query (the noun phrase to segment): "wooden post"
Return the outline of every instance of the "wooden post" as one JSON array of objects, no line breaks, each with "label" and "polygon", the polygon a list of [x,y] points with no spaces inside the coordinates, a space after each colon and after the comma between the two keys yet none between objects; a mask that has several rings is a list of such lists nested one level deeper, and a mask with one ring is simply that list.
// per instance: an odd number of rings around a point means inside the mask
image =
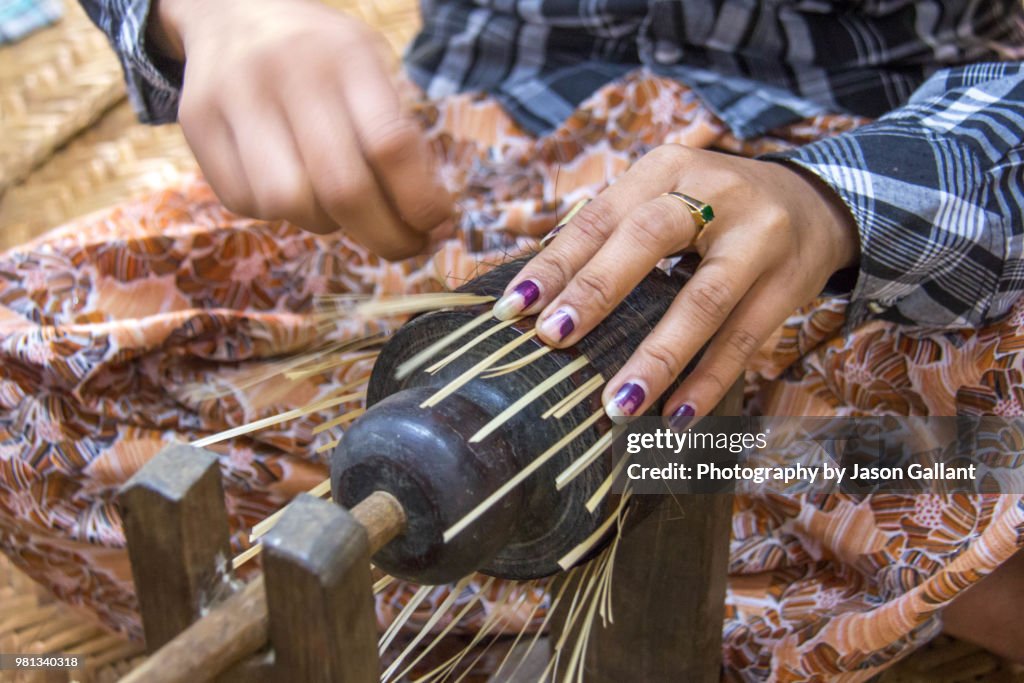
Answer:
[{"label": "wooden post", "polygon": [[[731,493],[668,495],[653,513],[626,531],[619,542],[612,578],[612,599],[614,622],[604,627],[596,620],[588,642],[585,670],[587,683],[615,683],[632,680],[654,683],[718,683],[721,677],[721,645],[733,498]],[[742,403],[742,384],[738,382],[712,414],[720,416],[739,416]]]},{"label": "wooden post", "polygon": [[119,500],[134,580],[144,627],[147,649],[153,653],[198,618],[201,608],[213,603],[219,592],[226,592],[230,569],[229,529],[216,454],[186,445],[173,445],[162,451],[134,475],[120,491]]},{"label": "wooden post", "polygon": [[377,649],[377,634],[370,569],[370,545],[366,530],[353,515],[339,506],[303,493],[296,498],[264,540],[264,568],[270,639],[280,680],[292,680],[310,683],[377,683],[380,673]]}]

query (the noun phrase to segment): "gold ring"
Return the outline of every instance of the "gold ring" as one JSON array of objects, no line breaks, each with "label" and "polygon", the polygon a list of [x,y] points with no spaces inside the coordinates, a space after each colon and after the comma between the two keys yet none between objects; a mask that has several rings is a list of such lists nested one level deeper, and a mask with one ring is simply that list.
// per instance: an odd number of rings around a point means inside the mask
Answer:
[{"label": "gold ring", "polygon": [[671,191],[664,194],[667,196],[671,196],[682,202],[689,210],[695,222],[697,230],[694,241],[699,238],[706,224],[713,220],[715,216],[712,208],[709,204],[680,192]]}]

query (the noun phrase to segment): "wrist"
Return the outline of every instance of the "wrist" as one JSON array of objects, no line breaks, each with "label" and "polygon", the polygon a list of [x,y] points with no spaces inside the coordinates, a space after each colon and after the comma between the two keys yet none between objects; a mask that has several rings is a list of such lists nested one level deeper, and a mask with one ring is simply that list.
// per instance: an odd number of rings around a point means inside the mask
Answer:
[{"label": "wrist", "polygon": [[860,240],[857,225],[849,209],[840,196],[820,178],[812,172],[797,164],[772,160],[785,170],[794,181],[797,187],[795,196],[800,197],[803,208],[798,214],[801,225],[822,238],[822,246],[830,257],[829,261],[832,265],[832,274],[855,265],[860,261]]}]

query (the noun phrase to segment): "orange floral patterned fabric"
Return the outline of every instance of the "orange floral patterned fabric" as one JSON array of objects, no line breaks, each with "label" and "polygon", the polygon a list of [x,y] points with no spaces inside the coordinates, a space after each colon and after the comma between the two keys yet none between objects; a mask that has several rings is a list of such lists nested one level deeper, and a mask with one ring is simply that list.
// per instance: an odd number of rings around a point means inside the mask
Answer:
[{"label": "orange floral patterned fabric", "polygon": [[[671,142],[752,155],[842,132],[863,122],[849,117],[820,117],[750,143],[738,141],[686,87],[639,72],[594,94],[561,128],[541,140],[528,137],[488,98],[465,96],[419,106],[420,117],[441,160],[444,179],[459,197],[454,236],[432,255],[396,264],[384,263],[344,236],[312,236],[286,224],[246,220],[226,211],[198,178],[80,220],[0,256],[0,547],[30,575],[117,629],[138,637],[139,624],[115,497],[118,487],[171,440],[187,441],[303,405],[366,376],[370,359],[256,392],[252,377],[280,371],[282,360],[331,340],[342,341],[387,327],[386,321],[368,325],[341,317],[325,329],[313,299],[324,294],[418,292],[458,284],[489,266],[528,250],[577,199],[593,195],[652,147]],[[1024,503],[1019,496],[763,496],[736,497],[724,650],[728,678],[739,680],[865,680],[938,632],[940,607],[1011,555],[1024,541]],[[843,336],[843,299],[819,300],[796,312],[758,356],[749,373],[749,409],[771,415],[1021,415],[1024,404],[1024,304],[991,328],[971,332],[915,331],[875,322]],[[235,550],[245,549],[251,526],[324,477],[326,460],[316,449],[340,436],[340,427],[315,434],[314,429],[338,414],[333,408],[210,447],[220,454]],[[487,595],[463,625],[471,630],[488,612],[505,605],[509,631],[536,617],[542,590],[472,581],[467,594],[484,589]],[[414,589],[397,583],[378,596],[378,615],[387,623]],[[425,598],[413,622],[422,624],[448,593],[442,587]]]}]

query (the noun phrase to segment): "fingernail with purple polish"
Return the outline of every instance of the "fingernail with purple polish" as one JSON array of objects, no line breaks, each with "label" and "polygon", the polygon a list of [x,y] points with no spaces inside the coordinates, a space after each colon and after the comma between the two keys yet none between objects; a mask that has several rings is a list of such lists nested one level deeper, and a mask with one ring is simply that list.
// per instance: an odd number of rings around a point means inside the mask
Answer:
[{"label": "fingernail with purple polish", "polygon": [[494,316],[500,320],[508,320],[520,314],[532,305],[539,299],[540,293],[539,285],[534,280],[525,280],[520,283],[508,294],[504,296],[495,303],[493,310]]},{"label": "fingernail with purple polish", "polygon": [[543,321],[539,327],[539,331],[544,337],[558,341],[564,340],[575,328],[575,323],[573,315],[567,308],[559,308],[550,316]]},{"label": "fingernail with purple polish", "polygon": [[618,424],[624,423],[627,419],[635,415],[646,399],[646,392],[643,386],[637,382],[627,382],[621,386],[618,391],[605,407],[605,411],[612,420]]},{"label": "fingernail with purple polish", "polygon": [[684,403],[674,411],[669,419],[669,427],[673,430],[679,432],[685,430],[693,420],[696,415],[696,409],[691,403]]}]

